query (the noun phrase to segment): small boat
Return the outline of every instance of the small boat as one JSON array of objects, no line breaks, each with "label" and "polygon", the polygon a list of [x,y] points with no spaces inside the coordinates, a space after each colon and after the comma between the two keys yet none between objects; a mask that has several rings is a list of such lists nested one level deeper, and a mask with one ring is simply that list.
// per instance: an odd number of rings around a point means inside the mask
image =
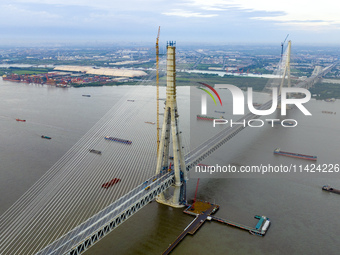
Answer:
[{"label": "small boat", "polygon": [[85,94],[86,95],[81,95],[84,97],[91,97],[91,95]]},{"label": "small boat", "polygon": [[331,188],[329,185],[324,185],[322,188],[322,190],[338,194],[340,194],[340,190],[338,189]]},{"label": "small boat", "polygon": [[126,101],[132,102],[136,101],[134,100],[128,100]]},{"label": "small boat", "polygon": [[284,156],[298,158],[303,159],[316,161],[317,160],[317,156],[313,156],[301,154],[288,152],[281,151],[280,148],[276,148],[274,151],[274,154],[276,154]]},{"label": "small boat", "polygon": [[101,151],[93,149],[88,150],[93,153],[101,155]]},{"label": "small boat", "polygon": [[153,122],[146,121],[145,123],[154,125],[155,124],[157,123]]},{"label": "small boat", "polygon": [[114,137],[105,136],[106,141],[107,140],[119,142],[127,144],[131,144],[133,142],[128,140],[127,140]]},{"label": "small boat", "polygon": [[121,181],[121,179],[115,178],[110,181],[103,184],[102,183],[102,187],[107,189],[108,188]]},{"label": "small boat", "polygon": [[26,120],[17,118],[16,117],[16,121],[25,122],[26,122]]},{"label": "small boat", "polygon": [[215,110],[216,113],[225,113],[225,111],[219,111]]},{"label": "small boat", "polygon": [[328,111],[322,111],[322,113],[332,114],[336,114],[336,112]]},{"label": "small boat", "polygon": [[42,135],[41,138],[47,139],[51,139],[52,138],[44,135]]},{"label": "small boat", "polygon": [[[216,119],[220,119],[220,118],[214,117],[203,115],[197,115],[197,119],[206,120],[212,121]],[[222,118],[224,117],[220,117]]]}]

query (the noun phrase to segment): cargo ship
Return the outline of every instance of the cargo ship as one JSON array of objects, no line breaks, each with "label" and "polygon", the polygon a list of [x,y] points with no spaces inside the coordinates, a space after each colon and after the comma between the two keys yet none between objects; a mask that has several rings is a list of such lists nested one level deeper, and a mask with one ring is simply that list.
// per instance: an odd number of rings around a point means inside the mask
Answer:
[{"label": "cargo ship", "polygon": [[128,140],[127,140],[114,137],[105,136],[106,141],[107,140],[119,142],[127,144],[131,144],[133,142]]},{"label": "cargo ship", "polygon": [[329,185],[324,185],[322,188],[322,190],[338,194],[340,194],[340,190],[338,189],[331,188]]},{"label": "cargo ship", "polygon": [[197,115],[197,119],[207,120],[212,121],[216,119],[223,119],[223,116],[220,117],[222,118],[213,117],[205,115]]},{"label": "cargo ship", "polygon": [[8,81],[16,82],[20,82],[20,77],[18,75],[14,75],[15,74],[11,75],[4,75],[2,76],[3,80]]},{"label": "cargo ship", "polygon": [[328,111],[322,111],[322,113],[332,114],[336,114],[336,112]]},{"label": "cargo ship", "polygon": [[110,181],[103,184],[102,183],[102,187],[107,189],[108,188],[121,181],[121,179],[115,178]]},{"label": "cargo ship", "polygon": [[47,139],[51,139],[52,138],[44,135],[42,135],[41,138]]},{"label": "cargo ship", "polygon": [[317,156],[313,156],[301,154],[288,152],[281,151],[280,148],[276,148],[274,151],[274,154],[276,154],[284,156],[298,158],[303,159],[316,161],[317,160]]},{"label": "cargo ship", "polygon": [[16,121],[25,122],[26,122],[26,120],[17,118],[16,117]]}]

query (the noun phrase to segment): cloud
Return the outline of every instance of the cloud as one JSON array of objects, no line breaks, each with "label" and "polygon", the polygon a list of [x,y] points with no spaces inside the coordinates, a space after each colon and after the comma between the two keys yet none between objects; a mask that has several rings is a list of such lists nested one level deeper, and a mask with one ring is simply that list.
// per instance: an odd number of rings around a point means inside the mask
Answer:
[{"label": "cloud", "polygon": [[[286,0],[283,2],[278,3],[277,1],[262,0],[253,1],[255,0],[208,0],[210,1],[202,0],[187,0],[185,4],[189,7],[199,8],[203,10],[217,10],[221,11],[226,10],[236,10],[245,12],[254,13],[252,19],[267,21],[276,21],[281,23],[281,25],[285,22],[290,25],[302,22],[311,26],[325,26],[328,24],[340,24],[340,17],[339,12],[340,6],[340,2],[332,0],[315,1],[303,0],[295,1],[297,0]],[[313,20],[319,20],[323,22],[310,22]]]},{"label": "cloud", "polygon": [[287,0],[279,3],[274,1],[264,0],[171,0],[126,0],[122,1],[112,0],[1,0],[0,7],[0,27],[3,36],[14,37],[25,35],[48,36],[76,38],[81,36],[98,39],[120,38],[129,36],[138,40],[156,35],[158,26],[162,26],[162,35],[178,40],[245,41],[261,40],[266,41],[275,41],[284,34],[290,33],[290,29],[306,36],[307,31],[328,31],[332,38],[339,38],[338,32],[340,25],[339,4],[330,0],[324,0],[320,2],[301,0]]},{"label": "cloud", "polygon": [[19,26],[29,24],[35,25],[42,24],[46,25],[50,25],[62,19],[62,16],[56,13],[51,12],[47,10],[37,9],[31,9],[20,6],[9,4],[4,4],[6,5],[0,4],[0,23],[7,24],[4,26],[12,26],[10,25]]},{"label": "cloud", "polygon": [[135,10],[143,11],[147,11],[158,6],[159,3],[166,2],[165,0],[147,0],[143,1],[137,0],[127,0],[123,1],[113,0],[2,0],[2,2],[7,2],[9,3],[28,6],[41,5],[50,6],[47,8],[53,8],[57,6],[64,7],[69,7],[73,8],[76,7],[85,8],[89,8],[94,11],[99,10],[114,11],[112,10],[121,11],[137,11]]},{"label": "cloud", "polygon": [[197,12],[188,11],[179,9],[174,9],[169,12],[163,12],[162,14],[169,16],[176,16],[188,18],[192,17],[201,18],[209,18],[214,17],[219,15],[215,14],[204,14]]}]

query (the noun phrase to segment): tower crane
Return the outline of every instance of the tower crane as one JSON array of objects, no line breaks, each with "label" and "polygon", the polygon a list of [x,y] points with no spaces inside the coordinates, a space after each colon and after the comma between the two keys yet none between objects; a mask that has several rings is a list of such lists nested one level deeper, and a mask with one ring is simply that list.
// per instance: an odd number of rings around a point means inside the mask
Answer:
[{"label": "tower crane", "polygon": [[159,129],[159,39],[160,31],[160,27],[159,25],[158,32],[158,33],[156,41],[156,78],[157,96],[157,100],[156,98],[157,104],[157,154],[158,156],[159,147],[160,143],[159,132],[160,127]]},{"label": "tower crane", "polygon": [[281,44],[281,59],[283,55],[283,50],[284,44],[287,39],[289,35],[288,33],[285,39]]}]

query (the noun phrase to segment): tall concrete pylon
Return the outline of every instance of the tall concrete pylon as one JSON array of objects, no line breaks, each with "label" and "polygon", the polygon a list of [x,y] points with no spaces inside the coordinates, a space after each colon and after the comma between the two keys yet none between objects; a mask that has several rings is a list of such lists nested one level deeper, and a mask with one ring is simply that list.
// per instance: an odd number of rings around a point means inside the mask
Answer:
[{"label": "tall concrete pylon", "polygon": [[178,127],[178,114],[176,96],[176,73],[175,50],[176,49],[175,42],[167,42],[167,79],[166,98],[163,124],[157,159],[157,163],[156,174],[169,171],[169,160],[171,148],[170,147],[170,142],[172,142],[172,146],[174,177],[175,182],[173,186],[173,194],[171,195],[169,190],[159,195],[156,199],[157,202],[173,207],[183,207],[186,202],[186,188],[187,174],[181,142],[180,133]]},{"label": "tall concrete pylon", "polygon": [[291,48],[291,41],[288,41],[287,57],[286,59],[284,71],[281,82],[279,89],[279,95],[281,95],[282,88],[284,84],[284,81],[287,74],[288,85],[286,86],[291,87],[290,66],[290,62]]}]

